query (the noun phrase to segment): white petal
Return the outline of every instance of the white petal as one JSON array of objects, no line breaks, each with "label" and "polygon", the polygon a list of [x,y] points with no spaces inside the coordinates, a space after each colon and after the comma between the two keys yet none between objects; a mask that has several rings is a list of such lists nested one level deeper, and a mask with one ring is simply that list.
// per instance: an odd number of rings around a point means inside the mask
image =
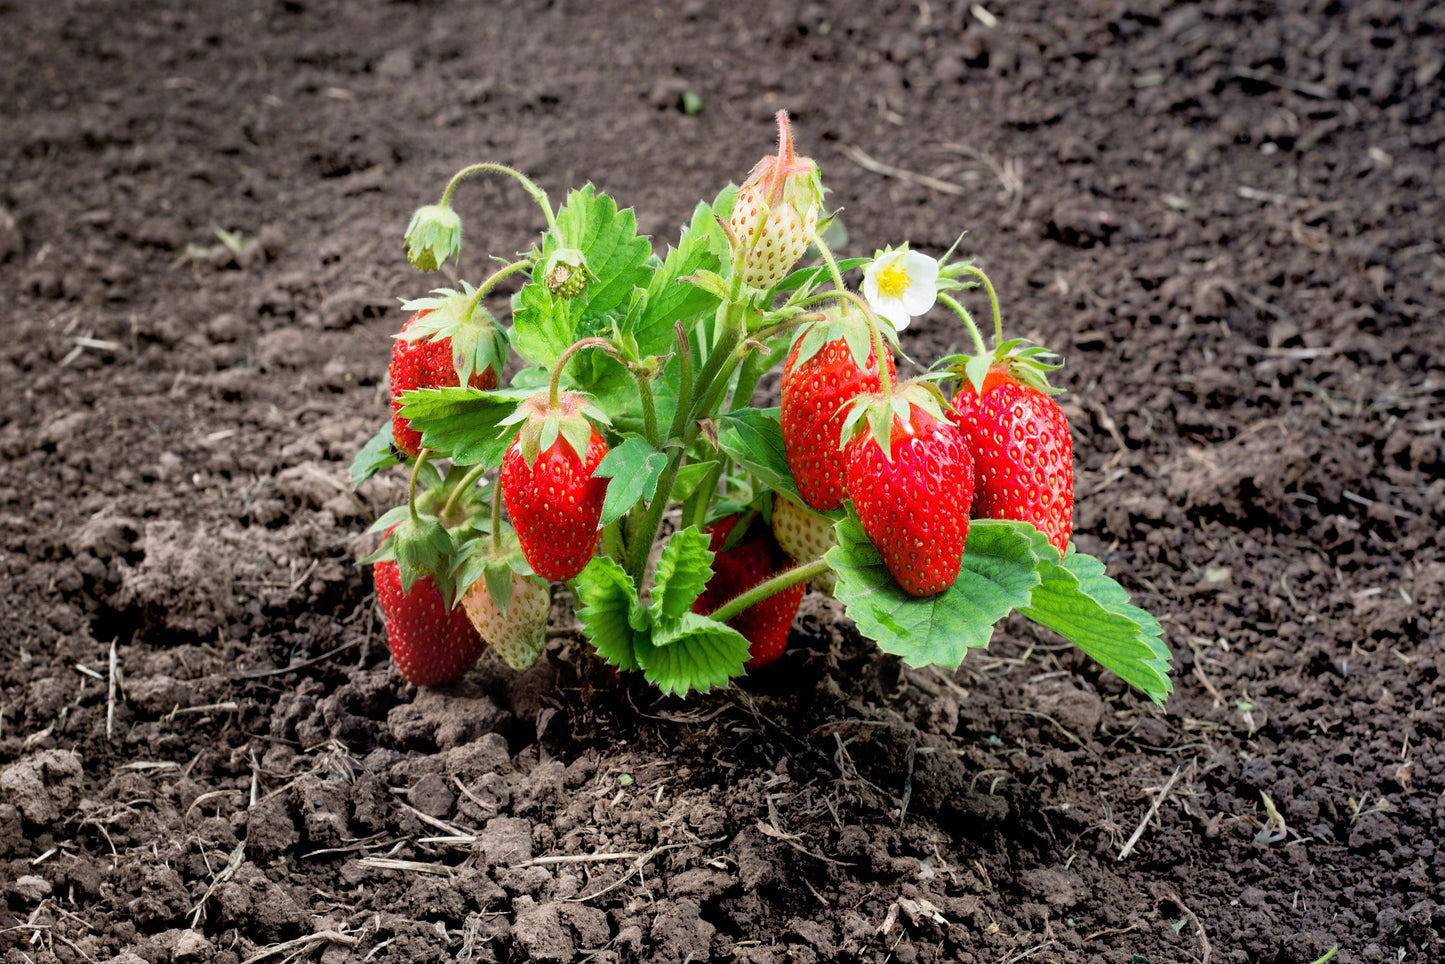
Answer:
[{"label": "white petal", "polygon": [[906,329],[911,321],[911,316],[901,299],[889,298],[870,302],[877,314],[890,322],[899,331]]},{"label": "white petal", "polygon": [[937,297],[936,289],[931,285],[912,284],[900,297],[902,308],[912,316],[920,316],[927,313],[935,304]]}]

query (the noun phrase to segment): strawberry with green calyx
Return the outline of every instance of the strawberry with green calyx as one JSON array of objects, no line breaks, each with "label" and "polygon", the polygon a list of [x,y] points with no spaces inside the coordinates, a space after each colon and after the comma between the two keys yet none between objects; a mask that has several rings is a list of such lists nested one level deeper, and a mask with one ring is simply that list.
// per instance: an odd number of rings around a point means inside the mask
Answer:
[{"label": "strawberry with green calyx", "polygon": [[462,592],[461,604],[481,639],[492,647],[510,667],[519,672],[530,669],[545,646],[545,630],[550,604],[550,586],[535,575],[523,555],[516,533],[500,521],[498,498],[494,493],[491,538],[473,540],[459,555],[456,568],[456,580]]},{"label": "strawberry with green calyx", "polygon": [[434,271],[447,261],[460,255],[462,224],[459,216],[446,204],[425,205],[415,212],[406,231],[405,242],[408,259],[413,266],[423,271]]},{"label": "strawberry with green calyx", "polygon": [[804,255],[817,234],[823,190],[817,166],[811,159],[796,156],[786,111],[778,111],[779,149],[777,155],[766,157],[756,165],[739,190],[727,228],[734,245],[734,269],[741,271],[744,282],[755,289],[766,290],[780,282]]},{"label": "strawberry with green calyx", "polygon": [[[882,384],[876,342],[866,315],[850,302],[825,314],[825,320],[805,327],[788,354],[782,377],[781,424],[787,462],[800,493],[809,507],[821,510],[837,509],[844,497],[844,459],[839,444],[847,404],[859,396],[878,391]],[[892,353],[885,346],[883,368],[890,383],[896,377]]]},{"label": "strawberry with green calyx", "polygon": [[600,517],[610,479],[593,474],[610,447],[587,416],[606,422],[606,416],[581,394],[559,392],[560,376],[572,354],[585,347],[610,347],[604,339],[583,339],[565,351],[556,364],[550,388],[523,401],[503,424],[521,423],[521,428],[505,455],[500,474],[501,493],[526,558],[536,573],[548,580],[565,581],[578,575],[594,554],[600,535]]},{"label": "strawberry with green calyx", "polygon": [[598,280],[590,269],[582,252],[574,248],[559,248],[551,253],[544,264],[541,276],[544,283],[553,294],[568,300],[578,297],[584,293],[589,283]]},{"label": "strawberry with green calyx", "polygon": [[951,586],[959,572],[969,529],[969,509],[973,495],[973,464],[960,431],[944,415],[945,402],[934,385],[916,381],[857,400],[845,419],[846,483],[865,532],[877,548],[889,573],[911,596],[929,596]]},{"label": "strawberry with green calyx", "polygon": [[[694,613],[708,614],[745,592],[793,567],[792,562],[777,544],[768,528],[750,514],[732,514],[712,523],[703,530],[709,535],[709,549],[715,553],[712,565],[713,574],[693,605]],[[805,591],[804,583],[800,581],[754,604],[728,619],[727,624],[742,634],[749,642],[748,669],[755,669],[774,663],[784,652],[792,624]]]},{"label": "strawberry with green calyx", "polygon": [[462,676],[484,650],[486,645],[461,607],[449,608],[434,580],[429,577],[421,578],[404,590],[396,561],[380,561],[373,568],[379,603],[385,617],[391,655],[403,677],[416,685],[431,687],[445,685]]},{"label": "strawberry with green calyx", "polygon": [[[793,502],[782,494],[775,494],[770,521],[774,537],[781,548],[797,562],[804,563],[823,558],[827,551],[838,544],[833,521]],[[814,585],[821,591],[829,595],[833,594],[838,578],[830,569],[814,578]]]},{"label": "strawberry with green calyx", "polygon": [[496,387],[509,350],[506,336],[488,313],[477,305],[477,290],[465,285],[462,292],[440,289],[431,297],[404,302],[403,309],[414,312],[395,339],[389,375],[394,444],[409,457],[415,457],[420,449],[421,436],[400,413],[405,392],[418,389],[466,386],[486,391]]}]

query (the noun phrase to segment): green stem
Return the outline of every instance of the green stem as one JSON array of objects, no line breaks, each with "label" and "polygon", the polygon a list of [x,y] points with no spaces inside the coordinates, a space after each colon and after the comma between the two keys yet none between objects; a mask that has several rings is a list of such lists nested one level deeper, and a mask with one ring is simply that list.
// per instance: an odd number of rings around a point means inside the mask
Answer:
[{"label": "green stem", "polygon": [[640,585],[645,572],[652,545],[656,538],[663,514],[670,499],[671,492],[681,466],[683,448],[677,447],[670,452],[668,464],[661,475],[656,493],[634,534],[629,558],[628,571],[635,584]]},{"label": "green stem", "polygon": [[758,332],[754,337],[756,341],[764,343],[774,337],[792,328],[802,325],[825,320],[827,316],[821,312],[813,312],[797,315],[792,318],[769,327]]},{"label": "green stem", "polygon": [[481,163],[464,168],[455,175],[445,190],[440,203],[441,207],[448,207],[451,195],[462,180],[475,173],[488,172],[505,174],[518,180],[543,210],[549,229],[555,231],[557,227],[556,219],[545,192],[522,173],[504,165],[489,163]]},{"label": "green stem", "polygon": [[502,492],[502,486],[499,478],[494,490],[491,509],[492,539],[493,550],[494,554],[500,554],[501,548],[501,527],[500,523]]},{"label": "green stem", "polygon": [[412,522],[419,522],[419,515],[416,505],[416,492],[419,475],[423,465],[428,461],[432,454],[429,449],[421,448],[411,471],[408,489],[408,500]]},{"label": "green stem", "polygon": [[680,320],[675,325],[675,335],[678,345],[680,368],[680,380],[676,411],[668,432],[668,439],[676,438],[681,434],[687,419],[693,399],[694,365],[689,336]]},{"label": "green stem", "polygon": [[789,569],[767,580],[740,594],[711,613],[709,617],[718,621],[725,622],[752,606],[796,584],[823,574],[831,569],[825,558],[820,558]]},{"label": "green stem", "polygon": [[644,421],[644,429],[647,440],[654,448],[660,448],[662,443],[659,433],[654,396],[650,376],[639,370],[629,367],[636,381],[642,406]]},{"label": "green stem", "polygon": [[485,473],[487,467],[484,463],[479,463],[467,473],[449,497],[442,510],[441,517],[445,525],[459,498],[466,491]]},{"label": "green stem", "polygon": [[837,292],[843,292],[847,291],[835,258],[833,254],[821,237],[815,234],[812,240],[814,245],[819,251],[828,267]]},{"label": "green stem", "polygon": [[976,324],[967,310],[952,296],[939,292],[938,299],[957,314],[962,319],[974,342],[978,355],[984,355],[988,353],[986,344]]},{"label": "green stem", "polygon": [[533,262],[526,260],[511,263],[496,272],[484,281],[476,290],[466,304],[463,315],[463,319],[470,319],[473,312],[480,303],[483,297],[502,280],[512,274],[532,266]]},{"label": "green stem", "polygon": [[976,267],[969,265],[963,271],[974,276],[983,284],[989,296],[990,300],[994,325],[995,347],[1003,343],[1003,334],[999,302],[994,288],[985,273]]},{"label": "green stem", "polygon": [[561,375],[567,363],[574,354],[581,350],[592,347],[604,348],[615,357],[619,355],[607,339],[599,337],[582,338],[567,348],[558,359],[554,367],[551,377],[549,399],[550,407],[556,409],[559,405],[560,381]]}]

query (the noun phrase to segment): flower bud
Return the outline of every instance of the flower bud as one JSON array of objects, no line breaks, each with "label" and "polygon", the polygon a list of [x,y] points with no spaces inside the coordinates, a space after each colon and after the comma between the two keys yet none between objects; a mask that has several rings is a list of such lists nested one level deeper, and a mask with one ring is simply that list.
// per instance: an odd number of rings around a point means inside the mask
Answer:
[{"label": "flower bud", "polygon": [[449,259],[459,255],[461,240],[461,219],[450,207],[439,205],[428,205],[420,208],[413,215],[405,237],[408,259],[413,266],[423,271],[435,271]]}]

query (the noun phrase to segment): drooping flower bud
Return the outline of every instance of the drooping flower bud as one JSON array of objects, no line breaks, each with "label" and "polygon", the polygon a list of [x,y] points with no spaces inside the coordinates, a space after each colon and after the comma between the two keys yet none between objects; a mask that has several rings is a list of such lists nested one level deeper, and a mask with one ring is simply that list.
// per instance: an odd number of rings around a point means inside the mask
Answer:
[{"label": "drooping flower bud", "polygon": [[461,240],[461,219],[450,207],[439,205],[427,205],[420,208],[414,213],[406,233],[405,240],[409,262],[421,271],[435,271],[450,258],[459,255]]},{"label": "drooping flower bud", "polygon": [[736,245],[734,255],[735,270],[742,270],[745,283],[756,289],[768,289],[780,282],[806,252],[816,233],[823,191],[817,165],[809,158],[795,156],[787,113],[780,111],[778,117],[780,131],[778,154],[761,160],[739,190],[729,224]]}]

